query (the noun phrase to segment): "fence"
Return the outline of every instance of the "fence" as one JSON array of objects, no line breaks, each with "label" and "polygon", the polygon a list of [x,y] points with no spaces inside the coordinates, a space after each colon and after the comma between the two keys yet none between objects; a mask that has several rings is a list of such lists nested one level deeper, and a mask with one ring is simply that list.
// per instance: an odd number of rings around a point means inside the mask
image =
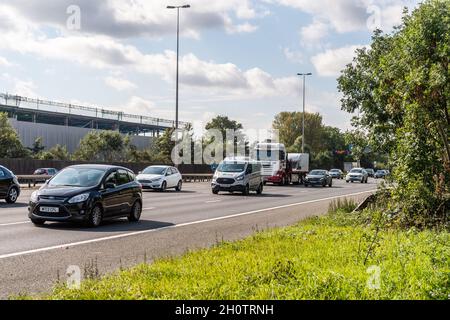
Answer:
[{"label": "fence", "polygon": [[[28,175],[33,174],[36,169],[41,168],[55,168],[59,170],[72,165],[83,164],[106,164],[104,163],[72,161],[48,160],[20,159],[0,159],[0,164],[6,167],[17,175]],[[210,166],[206,165],[190,165],[185,164],[177,166],[182,174],[211,174],[212,172]],[[116,162],[111,164],[125,167],[130,169],[134,172],[137,173],[142,170],[151,165],[159,165],[154,163],[120,163]]]}]

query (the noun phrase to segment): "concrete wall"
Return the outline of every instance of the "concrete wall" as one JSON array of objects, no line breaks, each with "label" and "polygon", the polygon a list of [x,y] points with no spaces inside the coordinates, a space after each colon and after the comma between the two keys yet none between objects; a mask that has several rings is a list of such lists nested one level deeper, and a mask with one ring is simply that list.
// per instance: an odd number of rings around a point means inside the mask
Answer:
[{"label": "concrete wall", "polygon": [[[53,147],[59,144],[66,147],[70,153],[73,153],[78,147],[80,140],[93,129],[84,128],[70,127],[53,125],[27,122],[21,122],[14,119],[9,119],[12,126],[15,128],[19,135],[24,146],[31,147],[37,137],[43,137],[43,145],[48,149]],[[145,149],[151,146],[154,138],[139,136],[132,136],[132,143],[138,147],[138,149]]]}]

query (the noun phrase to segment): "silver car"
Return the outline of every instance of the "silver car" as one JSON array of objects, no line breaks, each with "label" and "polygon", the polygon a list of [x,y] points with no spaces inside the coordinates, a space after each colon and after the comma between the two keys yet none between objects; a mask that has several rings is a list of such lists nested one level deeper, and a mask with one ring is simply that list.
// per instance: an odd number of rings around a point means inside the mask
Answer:
[{"label": "silver car", "polygon": [[235,161],[231,160],[226,160],[221,162],[214,175],[211,186],[213,194],[217,194],[221,191],[232,192],[240,192],[244,195],[249,195],[250,191],[255,191],[258,195],[262,194],[264,186],[261,171],[261,164],[257,162],[238,160]]},{"label": "silver car", "polygon": [[136,179],[141,184],[143,189],[150,189],[162,191],[173,188],[177,191],[182,191],[183,178],[181,174],[177,168],[169,166],[151,166],[140,172]]},{"label": "silver car", "polygon": [[346,177],[346,181],[347,183],[352,182],[350,183],[357,182],[364,183],[368,183],[368,178],[369,178],[368,174],[366,170],[362,168],[354,168],[348,173]]}]

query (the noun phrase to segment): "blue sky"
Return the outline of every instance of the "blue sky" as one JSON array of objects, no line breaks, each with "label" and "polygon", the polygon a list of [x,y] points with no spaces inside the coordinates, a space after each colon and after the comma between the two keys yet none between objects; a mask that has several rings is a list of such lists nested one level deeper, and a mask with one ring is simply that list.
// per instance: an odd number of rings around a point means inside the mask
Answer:
[{"label": "blue sky", "polygon": [[[371,30],[376,26],[388,31],[400,22],[402,8],[406,6],[412,9],[417,2],[405,0],[259,0],[190,0],[191,9],[182,10],[180,120],[203,124],[216,115],[226,115],[243,123],[246,129],[267,129],[278,112],[301,110],[300,79],[294,75],[298,72],[312,72],[314,76],[308,79],[307,111],[323,113],[325,123],[345,130],[350,127],[350,116],[340,110],[336,81],[339,72],[352,58],[355,49],[370,43]],[[179,1],[115,0],[4,0],[0,6],[0,30],[2,37],[0,44],[0,91],[33,97],[105,107],[126,112],[170,119],[174,119],[175,71],[175,12],[164,8],[169,4],[185,4]]]}]

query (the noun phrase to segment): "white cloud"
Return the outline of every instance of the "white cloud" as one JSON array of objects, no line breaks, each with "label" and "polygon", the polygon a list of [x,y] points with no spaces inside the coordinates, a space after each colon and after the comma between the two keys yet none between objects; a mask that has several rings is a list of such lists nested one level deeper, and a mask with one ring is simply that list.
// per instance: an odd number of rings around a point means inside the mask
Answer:
[{"label": "white cloud", "polygon": [[[323,0],[263,0],[269,3],[277,3],[281,5],[291,7],[312,15],[315,21],[321,21],[329,26],[338,33],[343,33],[355,31],[373,31],[368,29],[368,23],[373,19],[378,20],[378,26],[387,32],[391,31],[393,25],[401,21],[401,8],[405,7],[412,8],[418,4],[418,0]],[[370,10],[375,7],[375,11]]]},{"label": "white cloud", "polygon": [[14,79],[13,95],[14,94],[18,94],[16,95],[34,98],[40,98],[40,96],[36,92],[37,87],[34,83],[33,81],[29,80],[25,81],[18,79]]},{"label": "white cloud", "polygon": [[240,33],[250,33],[255,32],[258,28],[259,27],[249,23],[243,23],[245,24],[241,24],[235,25],[231,24],[226,26],[226,30],[229,34]]},{"label": "white cloud", "polygon": [[132,96],[125,106],[118,107],[120,110],[126,112],[124,113],[137,114],[152,114],[155,110],[155,106],[153,102],[137,96]]},{"label": "white cloud", "polygon": [[312,57],[311,60],[317,72],[320,76],[331,77],[337,77],[347,64],[352,63],[353,58],[356,54],[356,50],[365,46],[361,45],[353,45],[350,46],[334,49],[327,50]]},{"label": "white cloud", "polygon": [[311,24],[307,26],[302,28],[300,32],[302,45],[307,46],[313,46],[317,44],[324,38],[328,35],[329,31],[329,26],[325,23],[321,21],[316,20]]},{"label": "white cloud", "polygon": [[0,56],[0,67],[10,67],[13,65],[5,58]]},{"label": "white cloud", "polygon": [[[130,1],[116,0],[103,0],[99,1],[85,0],[77,0],[75,4],[81,8],[81,29],[79,33],[111,36],[117,38],[129,38],[145,36],[152,37],[158,37],[175,32],[176,11],[166,9],[167,0],[134,0]],[[246,21],[266,15],[256,8],[252,0],[190,0],[191,8],[182,10],[183,34],[197,37],[199,32],[205,29],[217,28],[232,29],[236,32],[250,32],[256,30]],[[67,20],[69,16],[66,11],[69,6],[74,4],[73,0],[43,0],[39,1],[17,0],[2,0],[4,4],[16,9],[30,20],[41,25],[46,25],[59,28],[62,32],[66,33]],[[175,5],[180,1],[174,1]]]},{"label": "white cloud", "polygon": [[135,84],[128,80],[116,77],[109,76],[104,79],[106,84],[111,87],[117,90],[118,91],[126,91],[130,90],[135,89],[137,88],[136,84]]},{"label": "white cloud", "polygon": [[284,47],[283,52],[285,56],[290,62],[295,63],[302,63],[304,58],[304,56],[302,52],[297,51],[293,51],[289,48],[285,48]]}]

